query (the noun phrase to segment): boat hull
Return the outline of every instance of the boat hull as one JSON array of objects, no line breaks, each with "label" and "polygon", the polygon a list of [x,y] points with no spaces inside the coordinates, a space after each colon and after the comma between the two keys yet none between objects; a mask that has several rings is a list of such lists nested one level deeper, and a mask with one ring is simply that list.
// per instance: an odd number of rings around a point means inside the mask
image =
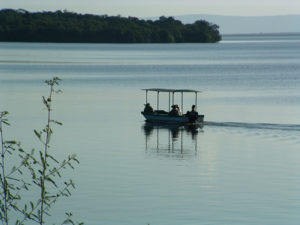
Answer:
[{"label": "boat hull", "polygon": [[[146,114],[142,112],[142,114],[145,118],[147,122],[161,123],[174,124],[187,124],[191,123],[188,117],[184,116],[171,116],[164,114]],[[197,119],[193,122],[192,122],[193,124],[202,123],[204,122],[204,115],[199,115]]]}]

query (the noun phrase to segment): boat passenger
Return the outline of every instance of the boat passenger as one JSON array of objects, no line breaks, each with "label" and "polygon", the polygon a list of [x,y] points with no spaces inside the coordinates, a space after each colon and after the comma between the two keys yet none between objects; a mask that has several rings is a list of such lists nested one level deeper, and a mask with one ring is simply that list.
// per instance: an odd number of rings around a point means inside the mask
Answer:
[{"label": "boat passenger", "polygon": [[148,103],[145,104],[144,113],[147,114],[153,114],[154,112],[153,108],[152,107],[152,106]]},{"label": "boat passenger", "polygon": [[178,115],[180,115],[181,117],[182,113],[178,105],[176,103],[175,105],[177,112],[178,110]]},{"label": "boat passenger", "polygon": [[191,111],[187,111],[186,115],[189,119],[189,122],[193,123],[194,122],[197,120],[198,116],[198,112],[196,110],[196,106],[194,105],[192,105],[192,109]]},{"label": "boat passenger", "polygon": [[172,105],[172,109],[169,113],[168,115],[171,116],[179,116],[179,113],[177,107],[176,109],[176,105]]},{"label": "boat passenger", "polygon": [[198,112],[196,110],[196,106],[194,105],[192,105],[192,109],[190,113],[195,114],[193,115],[198,115]]}]

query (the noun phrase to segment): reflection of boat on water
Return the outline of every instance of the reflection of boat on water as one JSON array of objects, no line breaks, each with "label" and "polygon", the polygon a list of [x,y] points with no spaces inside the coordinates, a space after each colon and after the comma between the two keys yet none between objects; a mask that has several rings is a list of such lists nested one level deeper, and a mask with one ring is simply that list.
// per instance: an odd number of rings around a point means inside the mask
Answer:
[{"label": "reflection of boat on water", "polygon": [[145,123],[143,127],[144,132],[145,136],[145,148],[147,152],[152,150],[156,153],[160,154],[166,154],[165,156],[171,157],[170,153],[177,158],[183,158],[184,155],[195,155],[197,152],[197,135],[202,132],[202,125],[196,124],[182,126],[184,125],[166,124],[162,125],[158,123]]},{"label": "reflection of boat on water", "polygon": [[[197,94],[201,91],[186,89],[170,89],[154,88],[150,88],[148,89],[143,89],[146,93],[146,105],[149,104],[148,101],[148,93],[149,91],[156,92],[157,94],[157,109],[153,111],[147,112],[144,109],[144,112],[141,112],[142,114],[145,118],[147,122],[165,123],[170,124],[170,123],[177,124],[194,124],[203,123],[204,121],[204,115],[198,115],[197,111],[192,111],[188,113],[180,115],[180,114],[176,115],[172,114],[172,109],[170,112],[171,106],[171,101],[172,103],[172,108],[174,105],[174,94],[177,93],[181,93],[181,109],[183,113],[183,93],[195,93],[195,104],[194,106],[196,109],[197,105]],[[164,92],[169,94],[169,107],[168,112],[164,110],[159,109],[159,93]]]},{"label": "reflection of boat on water", "polygon": [[192,139],[194,139],[200,130],[200,132],[202,132],[203,124],[190,124],[182,125],[174,124],[170,124],[150,123],[145,123],[143,127],[146,136],[151,136],[154,130],[166,130],[170,132],[173,139],[174,138],[178,138],[178,135],[180,131],[183,131],[187,133],[192,135]]}]

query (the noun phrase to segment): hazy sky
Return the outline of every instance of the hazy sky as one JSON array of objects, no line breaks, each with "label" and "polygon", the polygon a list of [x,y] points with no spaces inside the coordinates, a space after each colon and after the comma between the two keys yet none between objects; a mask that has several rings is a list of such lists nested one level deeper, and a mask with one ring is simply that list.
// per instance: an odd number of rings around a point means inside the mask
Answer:
[{"label": "hazy sky", "polygon": [[300,0],[204,0],[124,0],[0,0],[0,7],[2,8],[25,9],[29,11],[46,11],[67,10],[81,13],[104,14],[111,15],[134,16],[140,17],[157,16],[165,15],[166,16],[171,16],[189,14],[207,14],[249,16],[280,15],[287,14],[300,14]]}]

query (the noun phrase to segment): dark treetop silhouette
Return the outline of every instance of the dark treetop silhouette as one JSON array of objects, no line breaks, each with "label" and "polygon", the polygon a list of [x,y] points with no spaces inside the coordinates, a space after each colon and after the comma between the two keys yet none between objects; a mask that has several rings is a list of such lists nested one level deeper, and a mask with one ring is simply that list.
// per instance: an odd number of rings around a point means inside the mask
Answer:
[{"label": "dark treetop silhouette", "polygon": [[133,17],[110,16],[104,15],[79,14],[67,11],[45,12],[30,12],[23,10],[4,9],[0,11],[0,41],[5,42],[62,42],[85,43],[214,43],[220,41],[221,37],[218,26],[203,20],[199,20],[191,24],[184,24],[180,21],[176,20],[172,17],[167,17],[161,16],[157,21],[148,20],[144,20]]}]

